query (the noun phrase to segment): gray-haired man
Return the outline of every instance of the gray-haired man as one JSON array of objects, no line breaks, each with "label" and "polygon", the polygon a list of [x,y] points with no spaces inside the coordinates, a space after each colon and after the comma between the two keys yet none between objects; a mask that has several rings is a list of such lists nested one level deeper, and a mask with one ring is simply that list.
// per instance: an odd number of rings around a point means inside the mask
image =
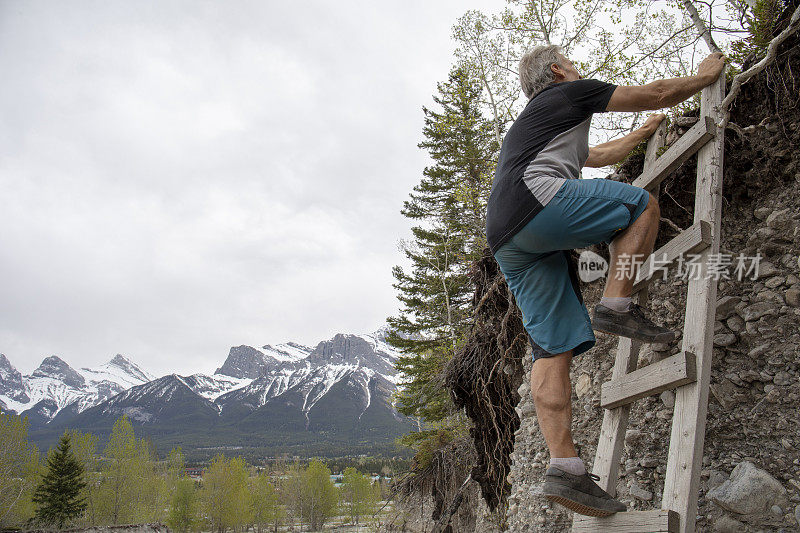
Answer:
[{"label": "gray-haired man", "polygon": [[[618,266],[624,257],[646,257],[652,253],[660,218],[657,200],[644,189],[607,179],[578,180],[582,166],[601,167],[622,161],[633,148],[651,135],[665,115],[652,115],[641,128],[622,138],[590,148],[587,137],[593,112],[658,110],[681,102],[716,80],[725,64],[722,54],[711,54],[699,66],[696,76],[658,80],[642,86],[619,86],[592,79],[583,79],[572,63],[554,46],[537,47],[520,60],[520,82],[529,102],[505,135],[487,208],[487,236],[490,247],[522,313],[524,325],[530,337],[534,361],[530,379],[539,424],[549,448],[551,460],[545,475],[544,496],[577,512],[600,517],[627,509],[592,481],[576,451],[572,438],[569,369],[572,357],[590,349],[596,342],[593,329],[649,342],[671,342],[676,334],[648,320],[642,307],[631,301],[633,278],[620,275]],[[611,259],[605,290],[591,320],[586,309],[574,268],[568,259],[568,250],[608,242]]]}]

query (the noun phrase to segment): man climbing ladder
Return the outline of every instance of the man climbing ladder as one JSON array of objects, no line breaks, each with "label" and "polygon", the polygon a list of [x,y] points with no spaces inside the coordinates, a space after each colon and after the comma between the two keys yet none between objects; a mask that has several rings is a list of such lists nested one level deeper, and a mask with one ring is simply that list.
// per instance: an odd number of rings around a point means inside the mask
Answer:
[{"label": "man climbing ladder", "polygon": [[[627,257],[646,257],[652,254],[660,218],[657,200],[643,188],[607,179],[578,180],[582,166],[601,167],[622,161],[634,147],[653,133],[664,115],[652,115],[642,128],[614,141],[588,148],[588,133],[593,112],[655,110],[675,105],[717,80],[724,66],[724,57],[718,53],[710,54],[699,66],[696,76],[658,80],[642,86],[620,86],[582,77],[556,46],[541,46],[526,54],[520,62],[520,82],[529,102],[508,131],[502,145],[487,208],[487,234],[489,246],[518,304],[532,344],[534,361],[530,379],[538,420],[552,457],[545,475],[544,496],[584,515],[605,516],[627,509],[594,482],[576,452],[571,433],[571,386],[568,373],[572,357],[590,349],[597,342],[592,329],[647,342],[672,342],[676,333],[649,321],[643,308],[631,300],[634,276],[620,273]],[[602,242],[608,243],[611,258],[605,290],[591,320],[581,295],[576,273],[567,256],[569,250]]]}]

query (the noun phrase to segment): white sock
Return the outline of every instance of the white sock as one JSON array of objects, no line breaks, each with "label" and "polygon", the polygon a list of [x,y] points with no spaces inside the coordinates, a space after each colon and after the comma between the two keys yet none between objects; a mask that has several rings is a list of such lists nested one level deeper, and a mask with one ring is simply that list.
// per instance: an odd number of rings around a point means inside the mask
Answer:
[{"label": "white sock", "polygon": [[619,312],[623,312],[627,311],[632,300],[632,297],[607,297],[603,296],[599,303],[615,311]]},{"label": "white sock", "polygon": [[555,466],[565,471],[575,475],[581,475],[586,473],[584,462],[580,457],[570,457],[566,458],[550,458],[550,466]]}]

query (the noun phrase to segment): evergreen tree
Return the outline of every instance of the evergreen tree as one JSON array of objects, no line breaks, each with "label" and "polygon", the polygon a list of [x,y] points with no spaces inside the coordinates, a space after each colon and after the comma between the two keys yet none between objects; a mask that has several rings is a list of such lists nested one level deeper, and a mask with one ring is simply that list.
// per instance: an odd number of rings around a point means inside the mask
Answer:
[{"label": "evergreen tree", "polygon": [[[395,364],[405,379],[404,389],[398,396],[398,408],[402,413],[432,422],[442,421],[453,414],[454,408],[447,392],[438,382],[442,367],[452,357],[469,326],[472,289],[467,273],[470,263],[479,256],[486,244],[485,213],[498,145],[492,122],[484,118],[480,112],[482,87],[466,68],[455,67],[451,72],[448,81],[437,84],[439,95],[433,97],[440,110],[423,107],[425,122],[423,133],[426,139],[418,147],[427,150],[434,164],[425,168],[422,179],[400,212],[417,223],[412,229],[413,243],[402,245],[403,251],[412,264],[411,271],[406,273],[399,265],[393,268],[398,298],[403,305],[399,316],[386,318],[392,330],[386,341],[404,353]],[[412,441],[420,435],[411,435]]]},{"label": "evergreen tree", "polygon": [[86,501],[82,496],[82,492],[86,486],[84,479],[84,468],[72,453],[69,434],[65,433],[61,438],[55,452],[50,454],[47,461],[47,472],[34,493],[33,500],[37,505],[36,514],[36,519],[42,523],[55,525],[59,528],[63,528],[65,524],[79,516],[86,508]]}]

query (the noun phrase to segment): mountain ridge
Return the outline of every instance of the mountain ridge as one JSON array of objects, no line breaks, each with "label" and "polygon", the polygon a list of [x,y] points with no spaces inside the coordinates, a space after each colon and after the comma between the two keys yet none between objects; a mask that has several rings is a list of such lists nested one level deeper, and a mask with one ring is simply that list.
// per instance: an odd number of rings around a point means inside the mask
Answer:
[{"label": "mountain ridge", "polygon": [[[155,379],[124,356],[118,355],[103,366],[75,370],[57,356],[50,356],[29,376],[19,376],[26,386],[21,390],[13,367],[4,356],[0,360],[0,400],[7,408],[26,407],[16,413],[28,416],[34,439],[42,443],[51,442],[67,428],[106,434],[120,416],[126,415],[141,431],[160,445],[178,445],[189,449],[211,444],[222,446],[245,443],[262,449],[326,447],[342,451],[367,450],[376,446],[389,453],[395,448],[394,439],[415,425],[396,410],[393,397],[398,388],[399,375],[393,364],[400,354],[385,342],[385,327],[372,333],[360,334],[338,333],[313,347],[291,342],[254,347],[243,345],[232,347],[222,365],[212,374],[169,374]],[[37,391],[26,404],[11,399],[32,390]],[[100,390],[100,384],[113,382],[119,390]],[[81,393],[81,384],[92,389],[92,394]],[[43,393],[42,381],[49,387],[50,397]]]}]

